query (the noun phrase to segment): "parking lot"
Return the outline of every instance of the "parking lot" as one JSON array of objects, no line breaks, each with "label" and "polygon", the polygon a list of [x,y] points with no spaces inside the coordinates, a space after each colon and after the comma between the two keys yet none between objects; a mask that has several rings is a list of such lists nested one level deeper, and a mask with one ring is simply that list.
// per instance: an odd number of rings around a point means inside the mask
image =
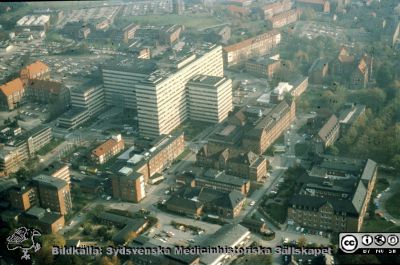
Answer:
[{"label": "parking lot", "polygon": [[99,65],[111,57],[108,55],[88,55],[86,56],[78,56],[80,57],[72,56],[48,56],[42,59],[43,62],[48,65],[51,70],[52,68],[52,79],[59,80],[65,80],[69,77],[88,77],[94,72],[99,70],[98,64]]},{"label": "parking lot", "polygon": [[4,111],[0,112],[0,120],[13,119],[19,116],[18,124],[25,130],[30,130],[42,124],[47,118],[49,113],[47,104],[26,103],[17,110],[12,111],[8,112],[9,111]]},{"label": "parking lot", "polygon": [[120,6],[101,6],[103,7],[88,8],[76,9],[66,13],[63,20],[59,22],[59,27],[65,26],[64,25],[68,22],[75,22],[93,20],[103,19],[106,18],[112,21],[118,12],[120,8]]},{"label": "parking lot", "polygon": [[121,15],[124,16],[140,15],[153,14],[158,14],[171,13],[172,11],[172,1],[168,0],[161,0],[157,1],[153,1],[141,2],[131,3],[126,5],[122,7],[122,10]]},{"label": "parking lot", "polygon": [[331,24],[321,22],[303,21],[298,21],[295,27],[295,31],[299,36],[306,37],[311,40],[319,36],[330,37],[338,42],[345,44],[347,46],[353,47],[355,39],[362,41],[367,39],[368,34],[363,28],[357,29],[347,29]]}]

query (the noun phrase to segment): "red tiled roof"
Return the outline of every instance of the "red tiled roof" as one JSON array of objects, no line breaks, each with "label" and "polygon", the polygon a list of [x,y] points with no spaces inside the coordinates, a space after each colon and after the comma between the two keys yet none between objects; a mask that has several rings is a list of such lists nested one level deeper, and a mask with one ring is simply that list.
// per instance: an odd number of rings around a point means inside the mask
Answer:
[{"label": "red tiled roof", "polygon": [[35,63],[29,65],[24,69],[28,70],[29,76],[29,78],[33,78],[36,74],[43,72],[45,72],[49,70],[49,67],[47,65],[40,61],[36,61]]},{"label": "red tiled roof", "polygon": [[118,143],[120,143],[113,139],[110,139],[105,142],[92,151],[92,155],[93,154],[99,157],[99,156],[103,155],[111,150],[114,146],[118,145]]},{"label": "red tiled roof", "polygon": [[341,62],[345,62],[350,63],[354,61],[354,56],[350,55],[346,48],[344,47],[342,47],[339,52],[338,59]]},{"label": "red tiled roof", "polygon": [[229,5],[227,8],[230,12],[235,13],[244,14],[248,14],[249,12],[249,10],[245,8],[232,5]]},{"label": "red tiled roof", "polygon": [[361,59],[359,63],[358,68],[360,71],[360,72],[365,73],[366,69],[367,69],[367,65],[364,59]]},{"label": "red tiled roof", "polygon": [[24,85],[23,81],[19,78],[17,78],[5,84],[0,86],[0,89],[4,95],[8,96],[14,93],[15,92],[20,91],[24,89]]},{"label": "red tiled roof", "polygon": [[278,14],[269,19],[269,20],[273,22],[279,20],[283,19],[295,14],[295,13],[300,14],[300,9],[293,9],[286,11]]}]

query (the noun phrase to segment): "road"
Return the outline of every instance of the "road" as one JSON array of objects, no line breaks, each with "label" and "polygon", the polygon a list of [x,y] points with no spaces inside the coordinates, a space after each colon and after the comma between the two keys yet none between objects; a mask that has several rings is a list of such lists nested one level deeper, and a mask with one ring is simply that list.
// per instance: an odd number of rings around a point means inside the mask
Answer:
[{"label": "road", "polygon": [[[255,205],[244,210],[240,216],[235,221],[235,223],[240,223],[245,217],[249,218],[254,214],[259,219],[263,218],[265,222],[275,233],[275,239],[271,241],[266,241],[257,235],[253,237],[263,245],[269,247],[275,247],[282,244],[283,239],[287,238],[290,240],[297,240],[300,236],[304,236],[309,244],[310,242],[325,245],[329,245],[329,239],[321,236],[305,234],[301,234],[300,232],[285,230],[287,228],[281,227],[277,227],[271,223],[257,210],[262,201],[262,197],[273,189],[288,167],[292,166],[296,163],[295,150],[295,145],[300,142],[304,142],[304,137],[299,135],[296,131],[306,123],[307,119],[314,116],[310,114],[302,114],[296,120],[292,127],[285,134],[285,144],[288,148],[286,153],[272,157],[267,157],[270,163],[274,169],[267,180],[260,189],[257,190],[247,199],[255,201]],[[277,263],[280,256],[276,255],[275,260]]]}]

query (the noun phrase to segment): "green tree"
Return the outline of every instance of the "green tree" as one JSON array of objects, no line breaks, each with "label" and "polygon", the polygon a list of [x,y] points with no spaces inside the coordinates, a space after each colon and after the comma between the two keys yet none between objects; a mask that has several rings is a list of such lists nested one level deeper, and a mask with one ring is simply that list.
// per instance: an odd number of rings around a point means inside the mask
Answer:
[{"label": "green tree", "polygon": [[395,168],[396,172],[400,172],[400,154],[395,154],[397,155],[394,155],[390,162],[391,165]]},{"label": "green tree", "polygon": [[315,19],[317,14],[316,13],[314,9],[310,8],[304,8],[302,13],[301,18],[305,20],[313,20]]},{"label": "green tree", "polygon": [[389,86],[393,82],[394,78],[394,74],[391,67],[386,63],[382,64],[384,65],[381,65],[376,74],[376,80],[378,84],[381,88],[385,88]]},{"label": "green tree", "polygon": [[37,264],[53,264],[55,257],[52,253],[52,250],[51,252],[53,246],[64,246],[66,242],[64,237],[62,235],[58,234],[48,234],[50,235],[45,235],[41,237],[41,241],[42,245],[41,248],[37,254],[36,257]]},{"label": "green tree", "polygon": [[86,223],[83,224],[83,233],[86,235],[91,235],[91,234],[93,231],[92,225],[91,224],[86,222]]},{"label": "green tree", "polygon": [[331,155],[335,155],[335,156],[339,154],[339,150],[336,146],[332,145],[327,148],[327,153]]}]

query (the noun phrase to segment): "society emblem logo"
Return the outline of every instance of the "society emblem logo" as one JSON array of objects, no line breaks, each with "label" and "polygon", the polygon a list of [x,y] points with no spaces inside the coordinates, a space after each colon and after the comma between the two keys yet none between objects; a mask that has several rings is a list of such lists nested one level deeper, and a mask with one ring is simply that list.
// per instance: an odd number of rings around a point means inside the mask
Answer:
[{"label": "society emblem logo", "polygon": [[358,241],[356,237],[352,235],[346,235],[342,237],[340,243],[341,248],[344,252],[348,252],[349,253],[353,252],[357,249],[358,245]]},{"label": "society emblem logo", "polygon": [[35,252],[39,251],[41,247],[40,243],[36,242],[35,241],[35,237],[40,236],[41,236],[41,233],[35,229],[32,229],[24,227],[20,227],[10,236],[6,238],[7,244],[7,248],[8,250],[12,250],[21,249],[23,253],[23,254],[20,259],[30,260],[30,256],[29,251],[32,250]]}]

